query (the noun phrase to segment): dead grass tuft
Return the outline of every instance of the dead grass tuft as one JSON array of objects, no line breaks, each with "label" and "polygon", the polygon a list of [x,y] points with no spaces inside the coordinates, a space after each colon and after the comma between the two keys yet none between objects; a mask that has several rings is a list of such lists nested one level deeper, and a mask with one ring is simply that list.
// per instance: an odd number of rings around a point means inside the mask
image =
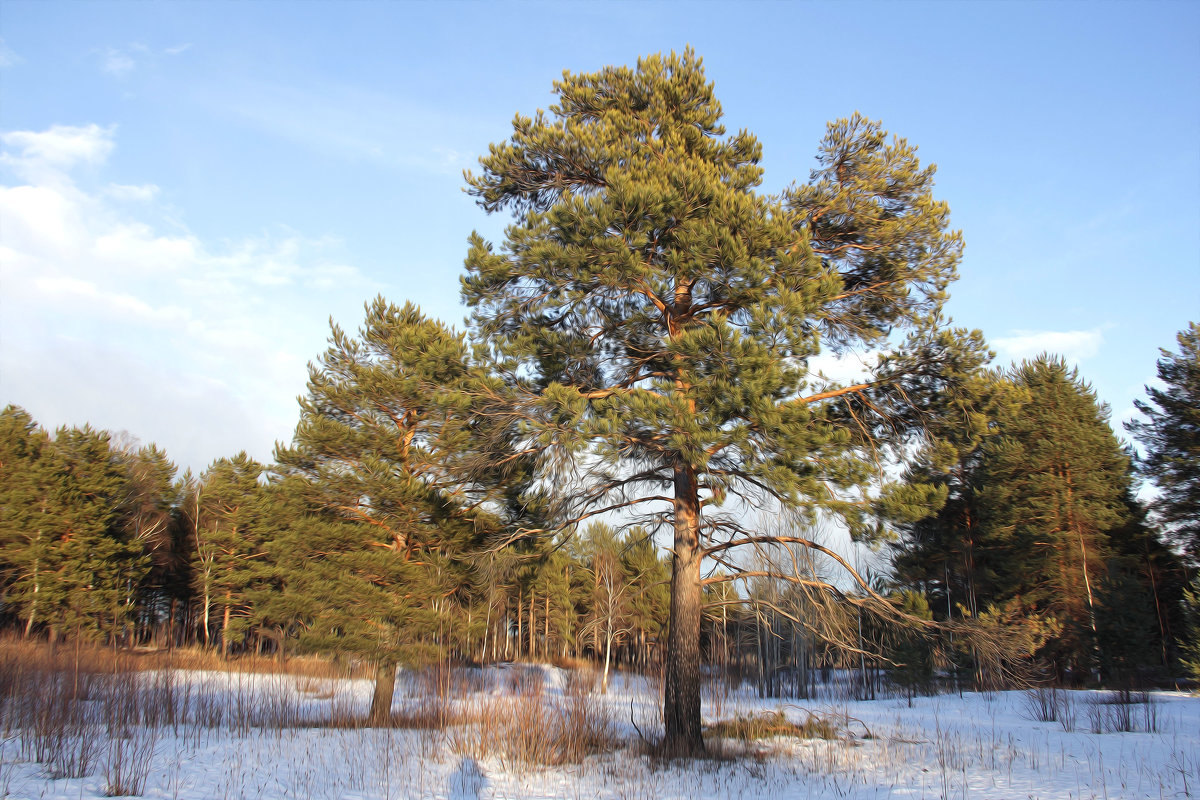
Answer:
[{"label": "dead grass tuft", "polygon": [[833,740],[848,734],[844,716],[822,716],[806,710],[807,717],[802,722],[793,722],[781,709],[771,712],[740,715],[728,720],[723,720],[707,727],[706,734],[712,739],[733,739],[745,742],[780,737]]},{"label": "dead grass tuft", "polygon": [[580,762],[589,755],[615,748],[619,743],[607,708],[594,691],[595,681],[586,677],[569,677],[562,693],[559,697],[547,693],[542,669],[522,669],[511,672],[506,681],[508,692],[490,698],[460,718],[447,734],[452,750],[458,754],[478,759],[497,756],[518,765],[558,765]]}]

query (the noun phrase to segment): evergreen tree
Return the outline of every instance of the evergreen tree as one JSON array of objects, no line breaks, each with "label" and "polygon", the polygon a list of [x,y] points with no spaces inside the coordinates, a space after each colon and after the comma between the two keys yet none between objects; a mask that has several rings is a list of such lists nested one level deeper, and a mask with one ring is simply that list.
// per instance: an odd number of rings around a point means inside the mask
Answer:
[{"label": "evergreen tree", "polygon": [[901,527],[905,536],[893,545],[895,550],[894,568],[899,584],[916,589],[929,598],[933,615],[940,619],[954,618],[958,606],[970,617],[977,617],[982,607],[980,599],[994,595],[986,577],[991,573],[987,551],[979,547],[984,510],[981,505],[987,444],[1004,430],[1019,410],[1024,391],[1000,373],[979,368],[962,379],[962,395],[968,403],[953,412],[945,413],[937,420],[945,429],[936,448],[925,450],[911,466],[906,477],[911,481],[945,487],[947,499],[938,512]]},{"label": "evergreen tree", "polygon": [[1183,606],[1185,617],[1186,625],[1182,639],[1181,656],[1181,664],[1194,682],[1200,683],[1200,573],[1192,581],[1191,585],[1185,589]]},{"label": "evergreen tree", "polygon": [[52,438],[23,410],[11,405],[0,412],[0,591],[4,612],[22,620],[25,634],[44,628],[54,637],[67,632],[132,642],[145,601],[153,542],[170,523],[173,465],[154,446],[132,451],[113,448],[109,433],[90,428],[60,428]]},{"label": "evergreen tree", "polygon": [[168,616],[169,610],[163,606],[168,597],[162,583],[164,574],[162,567],[170,562],[174,549],[175,508],[179,500],[175,479],[176,468],[164,452],[153,444],[135,449],[131,447],[115,454],[125,476],[125,491],[118,509],[118,524],[129,538],[138,544],[149,561],[143,584],[139,588],[137,602],[141,613],[138,628],[145,632],[158,618]]},{"label": "evergreen tree", "polygon": [[57,563],[53,490],[51,479],[52,462],[50,438],[23,409],[9,404],[0,414],[0,599],[5,614],[25,620],[24,629],[26,636],[47,617],[43,590]]},{"label": "evergreen tree", "polygon": [[1156,666],[1168,671],[1177,659],[1179,637],[1186,627],[1181,608],[1188,580],[1187,568],[1182,559],[1161,537],[1161,532],[1147,522],[1147,511],[1129,487],[1124,498],[1125,522],[1107,532],[1112,553],[1107,564],[1106,607],[1142,617],[1137,639],[1127,637],[1118,644],[1123,647],[1136,640],[1145,644],[1130,653],[1137,661],[1126,659],[1127,663],[1136,665],[1136,669],[1124,671],[1128,675]]},{"label": "evergreen tree", "polygon": [[[926,636],[916,630],[903,630],[898,632],[889,655],[896,665],[891,672],[892,680],[904,689],[910,708],[914,695],[931,691],[935,672],[934,643]],[[918,619],[931,620],[933,616],[927,599],[922,593],[906,590],[901,593],[901,607],[907,614]]]},{"label": "evergreen tree", "polygon": [[670,564],[662,558],[651,536],[644,529],[635,528],[625,535],[626,544],[622,554],[622,561],[632,589],[628,602],[627,615],[631,641],[635,644],[635,658],[644,669],[648,665],[652,645],[659,641],[664,632],[669,605]]},{"label": "evergreen tree", "polygon": [[52,443],[51,501],[55,519],[53,527],[55,564],[52,581],[42,585],[51,628],[58,633],[74,631],[100,638],[120,636],[134,612],[135,591],[147,576],[150,564],[141,542],[119,524],[119,509],[127,493],[126,478],[117,453],[111,448],[109,433],[87,427],[58,429]]},{"label": "evergreen tree", "polygon": [[1112,560],[1098,587],[1097,598],[1097,633],[1098,647],[1105,678],[1126,690],[1142,685],[1144,672],[1156,662],[1160,643],[1152,599],[1136,572],[1126,568],[1118,560]]},{"label": "evergreen tree", "polygon": [[1147,454],[1139,466],[1143,473],[1152,480],[1162,493],[1154,505],[1173,539],[1195,561],[1200,561],[1200,325],[1194,322],[1176,336],[1180,352],[1161,351],[1162,357],[1157,363],[1157,373],[1165,388],[1146,387],[1150,402],[1135,401],[1135,405],[1146,420],[1127,423],[1126,428],[1141,442]]},{"label": "evergreen tree", "polygon": [[301,647],[356,654],[376,663],[376,684],[370,719],[377,724],[389,720],[397,666],[402,662],[421,663],[443,655],[459,610],[469,607],[466,555],[492,526],[480,505],[488,496],[485,486],[462,479],[454,467],[476,443],[489,438],[488,430],[472,410],[472,392],[480,386],[461,337],[439,323],[426,319],[415,306],[395,307],[379,297],[370,304],[357,340],[334,325],[328,350],[310,370],[307,394],[301,398],[301,417],[291,447],[277,447],[279,492],[304,513],[270,543],[283,595],[265,614],[302,619]]},{"label": "evergreen tree", "polygon": [[[543,479],[567,497],[556,518],[564,528],[590,514],[620,507],[648,526],[667,519],[672,531],[672,576],[664,703],[666,750],[684,755],[703,751],[700,720],[701,562],[706,555],[757,539],[721,508],[730,495],[836,514],[861,536],[877,530],[878,512],[914,508],[934,498],[929,492],[885,493],[877,504],[865,488],[878,472],[870,461],[907,429],[899,418],[943,389],[939,361],[959,357],[965,344],[935,331],[937,315],[961,252],[961,238],[947,230],[948,209],[930,196],[934,169],[920,166],[913,147],[860,116],[830,124],[812,179],[777,196],[761,194],[760,144],[748,131],[726,137],[721,111],[698,57],[690,51],[587,74],[563,74],[550,112],[514,119],[512,137],[481,158],[482,174],[468,175],[469,191],[487,212],[510,210],[516,217],[500,253],[476,234],[471,239],[462,294],[473,311],[473,329],[513,388],[529,448],[539,453]],[[883,352],[872,379],[850,386],[833,385],[809,368],[812,358],[828,347],[839,353],[858,348]],[[905,353],[892,354],[891,333],[918,331]],[[586,485],[567,488],[576,456]]]},{"label": "evergreen tree", "polygon": [[538,566],[536,580],[534,584],[537,594],[545,600],[545,616],[543,620],[546,642],[546,654],[567,657],[577,645],[577,632],[580,625],[580,616],[577,608],[580,598],[579,567],[564,548],[551,547]]},{"label": "evergreen tree", "polygon": [[220,612],[220,651],[227,656],[232,642],[242,640],[249,615],[247,591],[259,580],[263,579],[266,568],[264,542],[271,532],[266,522],[267,511],[265,489],[260,480],[265,468],[242,451],[231,459],[221,458],[210,465],[193,488],[193,574],[195,597],[200,606],[199,622],[204,643],[211,646],[214,608]]},{"label": "evergreen tree", "polygon": [[1012,381],[1029,393],[1019,412],[1007,421],[1001,437],[989,443],[983,467],[982,504],[985,510],[983,548],[989,552],[990,580],[995,588],[989,602],[1000,604],[1018,596],[1029,611],[1053,618],[1062,626],[1062,632],[1044,652],[1057,664],[1059,671],[1100,669],[1097,649],[1097,594],[1111,550],[1109,532],[1126,521],[1125,501],[1131,481],[1129,460],[1109,426],[1107,408],[1099,402],[1091,388],[1060,359],[1043,356],[1012,369]]}]

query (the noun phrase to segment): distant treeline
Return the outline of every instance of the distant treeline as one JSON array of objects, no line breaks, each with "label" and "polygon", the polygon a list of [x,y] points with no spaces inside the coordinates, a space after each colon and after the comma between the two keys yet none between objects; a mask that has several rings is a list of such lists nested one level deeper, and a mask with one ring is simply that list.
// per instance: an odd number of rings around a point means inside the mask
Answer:
[{"label": "distant treeline", "polygon": [[[85,637],[116,646],[205,646],[228,656],[316,651],[393,667],[444,660],[578,659],[643,668],[657,663],[668,613],[670,564],[648,530],[596,522],[557,532],[538,523],[556,488],[523,471],[507,431],[491,429],[457,337],[415,311],[375,302],[361,343],[335,331],[330,350],[314,369],[294,442],[266,466],[242,453],[181,476],[161,449],[117,444],[109,433],[86,426],[46,432],[22,409],[9,405],[0,416],[0,623],[24,636]],[[976,377],[974,415],[942,453],[928,453],[908,467],[911,481],[938,484],[946,498],[939,511],[902,527],[891,543],[893,569],[872,584],[910,618],[942,621],[939,627],[890,626],[857,610],[855,592],[830,594],[825,555],[791,543],[783,522],[768,532],[778,539],[747,562],[722,564],[706,583],[702,639],[705,661],[758,681],[764,693],[805,694],[819,668],[854,667],[867,694],[882,671],[914,692],[948,676],[970,685],[1000,685],[1018,676],[1129,684],[1180,675],[1196,645],[1189,621],[1189,568],[1134,496],[1134,466],[1092,390],[1058,358],[1043,357],[1003,372],[981,371]],[[408,362],[363,358],[372,327],[387,331]],[[468,469],[479,461],[517,465],[514,469]],[[733,570],[750,575],[738,591],[726,579]],[[391,401],[374,408],[364,390]]]}]

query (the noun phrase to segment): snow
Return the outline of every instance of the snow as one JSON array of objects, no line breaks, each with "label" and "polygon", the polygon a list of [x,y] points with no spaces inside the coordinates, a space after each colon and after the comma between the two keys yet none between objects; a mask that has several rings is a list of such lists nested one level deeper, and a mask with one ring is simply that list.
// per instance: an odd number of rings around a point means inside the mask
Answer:
[{"label": "snow", "polygon": [[[831,741],[779,738],[724,746],[730,755],[697,761],[664,762],[646,755],[638,736],[658,728],[659,688],[655,682],[635,675],[617,674],[608,694],[589,697],[608,711],[622,746],[574,764],[531,766],[499,753],[471,754],[454,730],[315,727],[314,722],[364,713],[370,701],[370,682],[277,675],[174,672],[168,682],[176,698],[190,709],[185,721],[159,727],[136,726],[114,740],[124,748],[126,770],[137,763],[129,755],[144,746],[148,768],[141,796],[150,798],[362,800],[520,798],[619,798],[623,800],[704,800],[708,798],[982,798],[1174,798],[1200,796],[1200,697],[1170,692],[1151,693],[1149,705],[1114,706],[1108,693],[1076,691],[1059,694],[1060,711],[1075,724],[1037,721],[1032,697],[1023,692],[945,694],[908,701],[900,696],[866,702],[826,695],[816,701],[760,699],[751,687],[705,690],[705,720],[780,710],[797,722],[812,714],[836,717],[845,735]],[[98,755],[83,778],[52,778],[44,765],[32,761],[18,731],[8,730],[0,744],[0,796],[45,800],[80,800],[104,797],[115,763],[114,741],[100,728]],[[483,719],[512,713],[514,693],[532,692],[550,706],[568,701],[572,683],[565,672],[551,667],[519,665],[458,673],[451,694],[453,707]],[[410,707],[422,694],[422,681],[404,675],[398,685],[396,709]],[[1113,712],[1127,707],[1139,732],[1092,732],[1110,726]],[[143,686],[164,679],[145,673]]]}]

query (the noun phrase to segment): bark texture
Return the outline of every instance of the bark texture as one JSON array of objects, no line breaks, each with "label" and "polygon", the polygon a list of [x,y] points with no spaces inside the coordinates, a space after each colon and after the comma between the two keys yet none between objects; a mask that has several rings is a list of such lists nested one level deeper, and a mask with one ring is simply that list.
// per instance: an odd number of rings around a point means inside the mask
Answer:
[{"label": "bark texture", "polygon": [[683,757],[701,755],[704,749],[700,719],[700,690],[701,552],[699,544],[700,510],[697,479],[694,470],[685,464],[675,467],[675,493],[674,538],[668,644],[666,651],[664,712],[665,736],[663,746],[666,756]]},{"label": "bark texture", "polygon": [[377,727],[391,725],[391,709],[396,681],[397,664],[393,662],[381,662],[376,668],[374,692],[368,721],[370,725]]}]

